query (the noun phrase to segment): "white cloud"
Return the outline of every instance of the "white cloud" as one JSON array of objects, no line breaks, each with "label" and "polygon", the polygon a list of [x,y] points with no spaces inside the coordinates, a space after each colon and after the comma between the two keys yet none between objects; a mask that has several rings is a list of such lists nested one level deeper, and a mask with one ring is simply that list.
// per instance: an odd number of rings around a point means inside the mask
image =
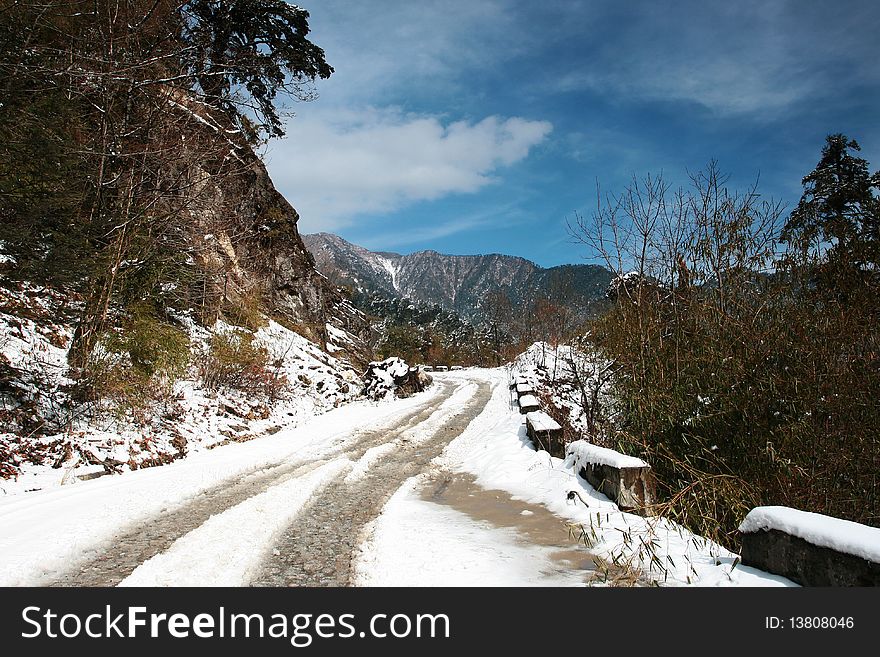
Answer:
[{"label": "white cloud", "polygon": [[549,122],[491,116],[477,122],[457,121],[445,124],[436,116],[407,115],[395,110],[370,108],[362,111],[338,110],[297,118],[288,125],[288,138],[273,145],[267,159],[270,171],[277,187],[300,212],[300,231],[336,230],[350,223],[357,215],[393,211],[415,202],[436,199],[453,194],[475,192],[496,181],[500,170],[526,158],[532,148],[543,141],[553,128]]},{"label": "white cloud", "polygon": [[808,81],[794,78],[786,81],[770,66],[763,67],[756,65],[750,69],[744,70],[738,66],[730,66],[724,61],[704,60],[698,68],[692,61],[677,61],[675,57],[660,58],[641,58],[628,63],[625,75],[619,71],[568,76],[560,80],[558,88],[562,90],[585,88],[606,92],[613,90],[617,96],[648,100],[685,101],[692,102],[723,115],[763,112],[774,112],[785,108],[811,94],[813,87]]},{"label": "white cloud", "polygon": [[365,247],[379,250],[394,248],[420,242],[422,243],[481,228],[498,226],[501,221],[506,229],[521,223],[520,213],[517,207],[517,200],[497,205],[492,205],[488,208],[450,219],[402,227],[392,232],[386,230],[358,239],[358,243]]},{"label": "white cloud", "polygon": [[518,12],[513,9],[510,0],[401,0],[366,3],[355,0],[325,0],[310,8],[312,32],[311,38],[325,50],[327,60],[336,70],[330,79],[320,84],[322,103],[336,105],[372,103],[385,105],[388,94],[411,94],[426,87],[432,96],[441,90],[462,92],[467,86],[467,76],[461,72],[489,68],[529,48],[528,33],[521,24]]},{"label": "white cloud", "polygon": [[619,6],[617,2],[598,2],[591,15],[608,33],[588,47],[589,55],[550,84],[555,91],[574,91],[585,88],[619,99],[684,101],[698,104],[719,115],[781,116],[790,108],[828,96],[844,80],[869,84],[877,82],[876,46],[865,47],[876,40],[871,34],[878,22],[870,13],[870,2],[842,10],[831,3],[794,3],[771,0],[746,0],[723,4],[698,1],[668,5],[664,3]]}]

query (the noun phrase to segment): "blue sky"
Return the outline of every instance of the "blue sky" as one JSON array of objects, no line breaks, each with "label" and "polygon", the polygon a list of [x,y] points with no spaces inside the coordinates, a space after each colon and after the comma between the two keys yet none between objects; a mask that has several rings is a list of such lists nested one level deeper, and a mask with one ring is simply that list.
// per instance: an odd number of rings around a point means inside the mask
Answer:
[{"label": "blue sky", "polygon": [[597,180],[605,191],[620,191],[632,176],[660,172],[676,186],[714,158],[731,177],[730,186],[742,190],[760,177],[759,192],[793,206],[801,195],[800,179],[816,165],[826,134],[840,131],[859,142],[872,170],[880,169],[880,16],[874,0],[700,2],[443,0],[399,1],[301,0],[310,15],[311,37],[337,72],[317,85],[318,100],[291,105],[286,139],[271,144],[265,157],[276,185],[300,213],[300,232],[329,231],[369,248],[404,253],[425,249],[458,254],[499,252],[526,257],[544,266],[591,261],[591,255],[567,236],[566,221],[595,207]]}]

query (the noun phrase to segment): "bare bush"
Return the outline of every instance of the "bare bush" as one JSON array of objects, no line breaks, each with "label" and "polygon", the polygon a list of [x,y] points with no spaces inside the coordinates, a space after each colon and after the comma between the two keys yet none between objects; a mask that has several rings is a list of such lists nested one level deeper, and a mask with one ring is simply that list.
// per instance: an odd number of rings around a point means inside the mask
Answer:
[{"label": "bare bush", "polygon": [[604,198],[591,218],[577,217],[570,227],[573,235],[597,254],[617,273],[613,306],[590,326],[590,337],[606,358],[616,363],[612,386],[621,411],[613,426],[617,443],[652,463],[671,515],[697,531],[735,548],[737,526],[746,510],[757,504],[782,504],[871,523],[879,520],[876,490],[878,408],[868,400],[880,398],[876,301],[869,286],[848,295],[846,308],[811,297],[809,277],[778,266],[777,247],[784,212],[781,204],[761,200],[755,186],[743,193],[731,192],[714,164],[691,177],[691,189],[672,192],[660,177],[634,181],[620,196]]}]

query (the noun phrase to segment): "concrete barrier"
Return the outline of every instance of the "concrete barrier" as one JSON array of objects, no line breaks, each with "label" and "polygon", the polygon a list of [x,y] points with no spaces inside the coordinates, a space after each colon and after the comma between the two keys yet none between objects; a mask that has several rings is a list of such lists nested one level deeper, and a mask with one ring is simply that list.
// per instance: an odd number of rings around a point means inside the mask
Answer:
[{"label": "concrete barrier", "polygon": [[598,491],[603,493],[623,510],[645,515],[654,515],[653,506],[657,501],[655,480],[649,464],[636,458],[580,440],[570,443],[566,448],[566,458],[573,459],[575,471],[586,480]]},{"label": "concrete barrier", "polygon": [[509,382],[509,388],[514,391],[518,385],[523,384],[528,384],[528,382],[523,376],[518,374],[511,375]]},{"label": "concrete barrier", "polygon": [[543,449],[554,456],[562,456],[564,452],[563,431],[562,427],[546,413],[542,411],[533,411],[526,414],[526,432],[536,448]]},{"label": "concrete barrier", "polygon": [[522,397],[524,395],[534,395],[534,390],[530,384],[526,383],[520,383],[516,385],[516,392],[518,397]]},{"label": "concrete barrier", "polygon": [[527,413],[540,410],[540,404],[537,398],[529,394],[525,394],[518,399],[521,414],[527,414]]},{"label": "concrete barrier", "polygon": [[756,507],[748,513],[739,528],[742,535],[742,564],[785,577],[805,586],[880,586],[880,529],[849,521],[781,506]]}]

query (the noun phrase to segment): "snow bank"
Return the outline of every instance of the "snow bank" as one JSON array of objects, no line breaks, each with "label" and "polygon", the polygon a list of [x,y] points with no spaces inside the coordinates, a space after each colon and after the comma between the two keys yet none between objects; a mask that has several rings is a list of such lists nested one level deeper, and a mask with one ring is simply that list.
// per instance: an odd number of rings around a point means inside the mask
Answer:
[{"label": "snow bank", "polygon": [[[503,490],[529,503],[541,504],[560,517],[560,530],[565,532],[565,523],[583,527],[591,543],[589,552],[610,564],[614,562],[640,571],[643,578],[664,586],[795,586],[790,580],[739,564],[739,556],[671,521],[659,517],[647,518],[623,512],[611,501],[578,476],[572,459],[565,460],[552,457],[546,452],[536,450],[526,435],[522,416],[510,409],[507,371],[500,370],[473,370],[471,376],[489,379],[494,387],[493,394],[485,410],[446,449],[434,462],[436,467],[471,473],[482,488]],[[568,493],[574,490],[590,505],[568,500]],[[644,545],[653,545],[653,553],[640,547]]]},{"label": "snow bank", "polygon": [[476,520],[451,508],[422,500],[418,493],[425,480],[420,476],[408,480],[390,499],[382,515],[365,528],[365,539],[354,562],[353,583],[358,586],[426,586],[430,587],[467,586],[583,586],[583,573],[575,570],[563,571],[550,562],[549,549],[525,545],[514,530],[494,527],[488,523]]},{"label": "snow bank", "polygon": [[25,403],[14,414],[32,406],[32,424],[42,424],[46,435],[24,435],[14,426],[0,427],[0,455],[8,454],[0,466],[0,496],[56,487],[76,482],[78,477],[104,473],[104,462],[121,472],[171,462],[228,443],[245,441],[268,432],[276,432],[360,397],[362,386],[357,373],[349,365],[327,354],[316,344],[272,320],[253,334],[253,346],[265,349],[269,356],[266,376],[282,383],[273,399],[228,387],[207,390],[200,377],[197,364],[207,357],[213,336],[246,333],[219,320],[210,330],[186,315],[176,317],[181,327],[188,335],[194,357],[187,373],[172,386],[167,399],[151,402],[138,419],[108,399],[87,408],[70,402],[67,355],[72,333],[71,327],[55,323],[56,307],[62,301],[55,292],[24,287],[19,293],[0,287],[8,307],[27,307],[30,313],[45,317],[39,322],[0,311],[0,365],[5,363],[17,373],[12,379]]},{"label": "snow bank", "polygon": [[616,468],[640,468],[649,467],[645,461],[613,450],[595,445],[583,440],[578,440],[569,444],[566,450],[566,457],[572,458],[574,467],[576,472],[586,464],[593,464],[606,465]]},{"label": "snow bank", "polygon": [[312,418],[299,426],[220,449],[201,452],[161,468],[150,468],[25,494],[0,496],[0,524],[5,528],[0,534],[0,586],[38,585],[71,567],[74,559],[97,557],[121,528],[129,527],[162,513],[176,511],[197,496],[230,478],[259,474],[263,469],[282,463],[292,466],[319,458],[336,458],[365,426],[374,429],[396,424],[401,414],[410,412],[438,393],[438,388],[392,404],[357,401]]},{"label": "snow bank", "polygon": [[875,563],[880,563],[880,529],[841,519],[781,506],[767,506],[756,508],[749,512],[739,527],[741,533],[751,533],[763,530],[777,530],[802,539],[813,545],[824,547],[862,558]]}]

